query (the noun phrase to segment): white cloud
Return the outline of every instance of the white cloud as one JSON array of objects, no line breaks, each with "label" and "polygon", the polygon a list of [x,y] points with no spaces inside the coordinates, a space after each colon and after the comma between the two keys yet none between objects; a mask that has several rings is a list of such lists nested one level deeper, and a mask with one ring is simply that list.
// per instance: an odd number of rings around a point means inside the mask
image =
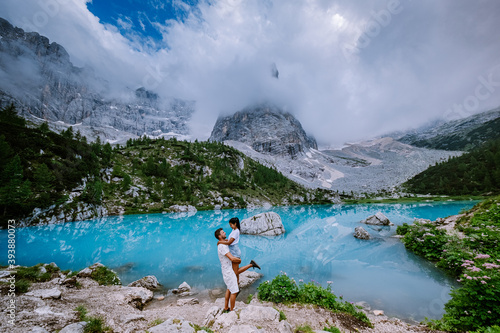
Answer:
[{"label": "white cloud", "polygon": [[[338,144],[420,124],[434,117],[445,116],[451,106],[469,102],[469,109],[463,114],[481,111],[500,104],[500,87],[494,86],[488,98],[479,100],[475,109],[470,102],[481,76],[487,78],[493,67],[500,64],[500,47],[495,38],[500,27],[495,15],[500,9],[500,2],[488,0],[473,3],[466,0],[421,1],[397,0],[363,2],[319,0],[297,1],[275,0],[258,1],[224,0],[200,3],[184,21],[152,22],[164,37],[165,49],[156,50],[151,40],[141,40],[133,33],[123,36],[113,26],[101,24],[87,9],[85,0],[48,0],[41,6],[38,0],[5,0],[0,5],[0,12],[15,25],[30,30],[36,30],[62,45],[68,50],[75,65],[88,65],[119,89],[124,85],[134,89],[143,85],[163,95],[197,100],[197,110],[193,127],[194,134],[202,139],[207,137],[219,113],[231,113],[256,101],[271,100],[296,114],[308,132],[322,142]],[[270,65],[275,62],[281,75],[277,81],[270,76]],[[176,0],[179,10],[187,10],[185,2]],[[496,80],[500,83],[500,73],[494,73]],[[159,7],[162,2],[152,1]]]}]

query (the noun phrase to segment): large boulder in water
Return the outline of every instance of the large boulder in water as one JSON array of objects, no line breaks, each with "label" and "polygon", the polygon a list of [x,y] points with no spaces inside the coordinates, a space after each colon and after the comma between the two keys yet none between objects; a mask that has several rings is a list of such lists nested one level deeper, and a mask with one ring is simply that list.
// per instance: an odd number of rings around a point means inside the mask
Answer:
[{"label": "large boulder in water", "polygon": [[367,240],[370,239],[370,235],[369,234],[363,227],[360,226],[355,228],[354,236],[355,238]]},{"label": "large boulder in water", "polygon": [[361,223],[363,223],[371,225],[381,225],[388,226],[393,225],[390,221],[383,213],[379,212],[376,213],[376,214],[369,217],[364,220],[361,221]]},{"label": "large boulder in water", "polygon": [[241,226],[241,233],[244,234],[258,235],[269,236],[274,236],[279,235],[285,233],[285,229],[282,222],[281,217],[277,213],[273,212],[268,212],[264,213],[258,214],[250,218],[242,220],[240,224]]}]

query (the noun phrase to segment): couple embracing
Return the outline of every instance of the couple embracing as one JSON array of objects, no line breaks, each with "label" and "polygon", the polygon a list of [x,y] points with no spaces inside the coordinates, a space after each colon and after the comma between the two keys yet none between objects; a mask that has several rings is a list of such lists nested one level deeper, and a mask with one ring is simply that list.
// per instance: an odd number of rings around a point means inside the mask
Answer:
[{"label": "couple embracing", "polygon": [[[241,262],[241,252],[239,248],[240,230],[240,223],[238,217],[230,218],[229,224],[232,230],[228,238],[222,228],[217,229],[215,232],[215,237],[218,241],[217,245],[218,255],[221,265],[223,278],[227,288],[225,295],[225,301],[224,312],[228,312],[234,309],[236,297],[239,293],[239,274],[240,274],[252,267],[260,268],[253,260],[247,265],[242,267],[238,267]],[[229,308],[229,300],[231,304],[231,308]]]}]

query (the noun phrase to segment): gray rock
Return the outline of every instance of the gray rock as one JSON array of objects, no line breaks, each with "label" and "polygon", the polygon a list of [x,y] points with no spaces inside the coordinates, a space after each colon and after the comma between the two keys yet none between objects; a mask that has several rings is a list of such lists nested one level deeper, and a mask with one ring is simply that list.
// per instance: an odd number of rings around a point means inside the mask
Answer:
[{"label": "gray rock", "polygon": [[219,118],[214,127],[209,140],[214,141],[238,141],[246,144],[252,147],[255,151],[272,155],[289,156],[293,158],[311,148],[317,149],[317,144],[314,138],[308,136],[297,119],[292,115],[273,105],[267,104],[261,104],[248,107],[230,116]]},{"label": "gray rock", "polygon": [[214,321],[215,323],[216,318],[222,314],[223,309],[217,306],[212,306],[207,312],[205,316],[204,324],[202,325],[207,326],[213,326]]},{"label": "gray rock", "polygon": [[[28,332],[33,333],[48,333],[50,332],[45,329],[41,327],[37,326],[34,327]],[[83,331],[81,332],[83,333]]]},{"label": "gray rock", "polygon": [[166,321],[159,325],[150,328],[147,330],[151,333],[194,333],[195,331],[193,327],[191,322],[185,320],[181,316],[176,318],[170,318]]},{"label": "gray rock", "polygon": [[140,309],[148,302],[153,299],[153,292],[147,289],[140,287],[124,287],[119,290],[123,295],[126,302],[132,304],[136,307]]},{"label": "gray rock", "polygon": [[154,290],[158,288],[159,284],[157,278],[154,276],[147,276],[140,279],[138,280],[133,282],[128,285],[130,287],[141,287],[145,288],[149,290]]},{"label": "gray rock", "polygon": [[259,329],[255,326],[251,325],[234,325],[229,329],[228,333],[264,333],[267,332],[263,329]]},{"label": "gray rock", "polygon": [[261,278],[264,275],[259,273],[250,271],[247,270],[239,275],[239,287],[241,288],[245,288],[251,285]]},{"label": "gray rock", "polygon": [[83,333],[86,325],[87,325],[87,322],[84,321],[76,323],[72,324],[71,324],[63,328],[59,333]]},{"label": "gray rock", "polygon": [[363,227],[360,226],[355,228],[354,236],[355,238],[367,240],[370,239],[370,235],[369,234]]},{"label": "gray rock", "polygon": [[214,323],[213,324],[213,328],[216,330],[221,330],[226,329],[234,325],[238,320],[238,316],[235,311],[232,311],[228,313],[223,313],[217,316]]},{"label": "gray rock", "polygon": [[375,213],[377,214],[371,216],[366,219],[361,221],[361,223],[363,223],[371,225],[384,225],[386,226],[393,225],[390,221],[383,213],[379,212]]},{"label": "gray rock", "polygon": [[199,304],[199,300],[195,298],[188,298],[186,299],[179,299],[177,302],[177,304],[178,306],[191,305]]},{"label": "gray rock", "polygon": [[144,315],[136,314],[130,314],[123,316],[120,321],[125,324],[133,321],[144,320],[145,320],[145,316]]},{"label": "gray rock", "polygon": [[48,272],[47,271],[45,267],[43,266],[42,266],[39,268],[40,274],[44,274]]},{"label": "gray rock", "polygon": [[25,293],[26,296],[41,297],[39,298],[46,299],[59,299],[61,296],[61,292],[60,290],[56,288],[51,288],[53,289],[40,289]]},{"label": "gray rock", "polygon": [[249,305],[241,311],[240,316],[240,320],[248,323],[255,322],[264,322],[268,321],[275,322],[279,322],[279,312],[272,307],[268,307]]},{"label": "gray rock", "polygon": [[172,292],[172,293],[177,294],[185,294],[190,292],[191,291],[191,287],[186,283],[188,282],[183,282],[177,289],[173,289]]},{"label": "gray rock", "polygon": [[279,333],[293,333],[293,329],[291,325],[285,320],[284,320],[280,322],[277,329]]},{"label": "gray rock", "polygon": [[285,229],[281,220],[281,218],[277,213],[273,212],[267,212],[259,214],[247,219],[242,220],[240,224],[241,226],[241,233],[244,234],[260,235],[267,236],[274,236],[279,235],[285,233]]}]

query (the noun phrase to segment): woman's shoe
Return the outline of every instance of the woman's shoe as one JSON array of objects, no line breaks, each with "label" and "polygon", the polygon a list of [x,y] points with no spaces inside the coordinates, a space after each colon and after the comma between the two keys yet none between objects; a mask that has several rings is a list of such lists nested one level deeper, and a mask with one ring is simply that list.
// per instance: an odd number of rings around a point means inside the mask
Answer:
[{"label": "woman's shoe", "polygon": [[255,268],[261,269],[259,265],[253,260],[251,260],[250,265],[251,263],[252,267],[257,267]]},{"label": "woman's shoe", "polygon": [[225,314],[223,313],[228,313],[232,310],[228,309],[224,309],[222,313]]}]

